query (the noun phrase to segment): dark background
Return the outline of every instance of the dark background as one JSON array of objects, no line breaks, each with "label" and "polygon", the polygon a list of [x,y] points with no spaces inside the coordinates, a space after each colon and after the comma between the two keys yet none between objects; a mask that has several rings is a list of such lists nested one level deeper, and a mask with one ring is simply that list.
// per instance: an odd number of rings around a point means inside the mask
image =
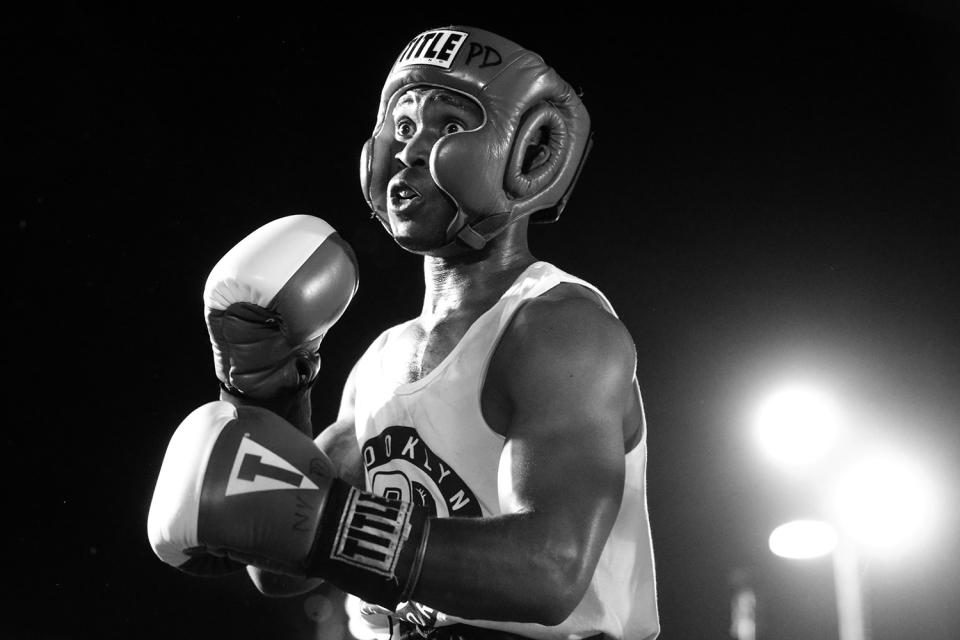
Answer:
[{"label": "dark background", "polygon": [[602,287],[635,337],[649,424],[649,492],[664,639],[728,638],[731,571],[745,569],[758,593],[761,639],[837,638],[829,561],[791,562],[770,555],[765,537],[781,520],[810,513],[801,482],[778,473],[758,455],[750,431],[750,412],[770,386],[797,375],[819,380],[860,417],[851,447],[885,438],[920,456],[942,486],[941,520],[926,546],[870,563],[865,580],[874,640],[960,637],[960,471],[960,264],[960,95],[958,11],[948,3],[879,2],[863,8],[839,4],[772,9],[743,5],[701,13],[690,7],[616,15],[591,4],[564,15],[551,5],[502,18],[497,11],[397,6],[359,18],[283,11],[226,13],[102,12],[70,5],[5,20],[7,96],[3,103],[13,208],[5,223],[13,265],[13,302],[7,305],[11,407],[5,430],[7,589],[13,595],[0,635],[17,638],[120,637],[340,638],[342,615],[324,590],[308,599],[267,600],[240,578],[201,580],[180,574],[154,558],[144,531],[151,493],[168,437],[186,413],[217,395],[200,297],[206,274],[221,255],[252,229],[283,214],[312,213],[330,221],[355,248],[362,268],[360,294],[323,346],[324,367],[314,396],[316,425],[332,420],[345,374],[370,340],[388,325],[418,313],[423,290],[419,260],[400,251],[367,215],[357,182],[358,151],[373,125],[381,83],[395,55],[412,36],[429,27],[461,22],[489,28],[536,50],[583,92],[597,131],[594,151],[561,222],[532,232],[533,252]]}]

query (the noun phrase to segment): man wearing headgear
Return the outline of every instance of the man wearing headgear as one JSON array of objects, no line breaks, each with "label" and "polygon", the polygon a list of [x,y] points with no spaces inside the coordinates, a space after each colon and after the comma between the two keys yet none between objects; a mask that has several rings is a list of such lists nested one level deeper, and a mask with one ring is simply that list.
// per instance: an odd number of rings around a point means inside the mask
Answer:
[{"label": "man wearing headgear", "polygon": [[[421,315],[383,332],[360,358],[347,379],[338,419],[313,442],[270,412],[211,403],[196,419],[217,428],[181,426],[175,444],[198,470],[216,459],[199,481],[182,479],[181,462],[165,464],[151,516],[151,539],[160,558],[185,570],[205,554],[249,564],[257,587],[274,595],[307,589],[322,577],[348,592],[353,620],[396,638],[481,639],[502,638],[653,640],[659,633],[653,560],[645,493],[646,429],[633,341],[598,288],[533,256],[526,241],[529,221],[555,221],[563,211],[590,147],[590,118],[578,95],[540,56],[494,34],[470,27],[446,27],[420,33],[403,48],[385,82],[375,128],[360,157],[361,186],[373,214],[402,248],[424,256],[425,295]],[[280,488],[296,488],[295,502],[281,503]]]},{"label": "man wearing headgear", "polygon": [[421,316],[383,332],[356,365],[345,390],[341,420],[319,438],[322,445],[341,457],[351,449],[354,469],[368,491],[410,502],[430,512],[430,532],[417,585],[394,611],[367,605],[358,608],[371,624],[446,638],[528,637],[533,638],[654,638],[658,633],[654,570],[645,497],[646,429],[635,369],[635,346],[604,295],[593,286],[533,257],[526,242],[529,221],[555,222],[565,206],[590,148],[590,117],[576,92],[538,55],[492,33],[469,27],[449,27],[423,32],[405,45],[386,79],[374,133],[363,149],[360,168],[362,189],[374,215],[402,248],[424,255],[425,297]]}]

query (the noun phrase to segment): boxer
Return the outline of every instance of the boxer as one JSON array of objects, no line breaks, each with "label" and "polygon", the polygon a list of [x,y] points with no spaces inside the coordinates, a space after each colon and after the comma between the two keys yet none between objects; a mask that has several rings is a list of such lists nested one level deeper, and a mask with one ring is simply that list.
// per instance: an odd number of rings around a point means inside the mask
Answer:
[{"label": "boxer", "polygon": [[556,221],[566,206],[590,147],[590,118],[578,94],[538,55],[486,30],[454,26],[422,32],[402,48],[383,86],[375,129],[361,154],[361,187],[373,215],[404,250],[423,256],[425,291],[421,314],[382,332],[347,376],[338,418],[313,442],[273,412],[218,402],[197,410],[178,428],[164,462],[151,511],[151,541],[162,560],[186,570],[195,557],[220,558],[289,577],[291,593],[317,578],[327,579],[364,602],[350,610],[395,637],[470,638],[656,638],[659,626],[645,482],[647,439],[633,340],[606,297],[593,285],[533,256],[528,243],[528,223]]}]

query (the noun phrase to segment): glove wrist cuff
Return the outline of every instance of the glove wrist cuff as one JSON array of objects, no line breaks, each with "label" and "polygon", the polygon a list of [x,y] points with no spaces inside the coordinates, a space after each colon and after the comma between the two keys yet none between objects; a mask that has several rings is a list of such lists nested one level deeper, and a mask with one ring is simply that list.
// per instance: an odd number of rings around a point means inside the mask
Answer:
[{"label": "glove wrist cuff", "polygon": [[393,609],[401,602],[409,598],[418,580],[425,552],[429,529],[428,511],[407,502],[390,500],[355,488],[338,479],[331,488],[319,527],[319,534],[307,568],[307,575],[324,578],[340,588],[369,602]]},{"label": "glove wrist cuff", "polygon": [[285,393],[269,399],[255,399],[245,395],[237,389],[229,386],[220,381],[220,400],[230,403],[237,407],[246,406],[253,406],[267,409],[285,419],[306,435],[313,439],[311,391],[312,393],[313,382],[295,391]]}]

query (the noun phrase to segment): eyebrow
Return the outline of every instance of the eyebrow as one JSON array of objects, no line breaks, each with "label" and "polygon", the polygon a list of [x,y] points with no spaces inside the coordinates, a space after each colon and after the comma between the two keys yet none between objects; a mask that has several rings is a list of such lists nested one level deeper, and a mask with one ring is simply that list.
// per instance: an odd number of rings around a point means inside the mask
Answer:
[{"label": "eyebrow", "polygon": [[[444,90],[429,90],[422,92],[427,94],[427,101],[440,102],[467,111],[476,109],[477,105],[467,101],[458,95],[454,93]],[[397,101],[395,108],[415,101],[414,95],[418,90],[412,90],[404,93]]]},{"label": "eyebrow", "polygon": [[456,94],[445,91],[437,91],[430,94],[429,93],[428,100],[436,102],[441,102],[465,110],[469,110],[476,107],[472,102],[468,102]]}]

